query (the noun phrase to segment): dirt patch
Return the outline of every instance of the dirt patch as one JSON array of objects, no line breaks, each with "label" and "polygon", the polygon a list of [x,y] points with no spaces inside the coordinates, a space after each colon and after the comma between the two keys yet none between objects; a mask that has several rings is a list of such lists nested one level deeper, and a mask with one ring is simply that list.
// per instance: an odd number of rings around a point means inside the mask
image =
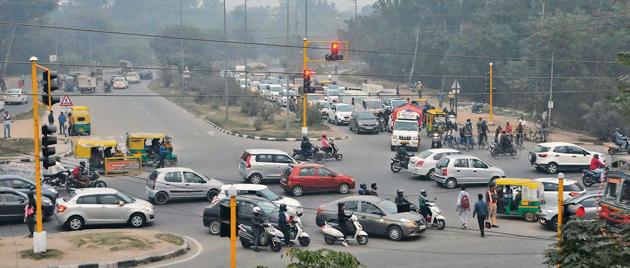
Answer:
[{"label": "dirt patch", "polygon": [[157,238],[163,241],[176,245],[183,245],[185,241],[184,240],[182,237],[178,236],[168,233],[161,233],[155,235],[155,238]]},{"label": "dirt patch", "polygon": [[138,250],[147,250],[153,248],[151,242],[133,235],[128,235],[121,233],[96,233],[92,234],[87,234],[73,237],[69,239],[78,248],[86,247],[89,248],[109,248],[110,251],[131,250],[137,249]]},{"label": "dirt patch", "polygon": [[61,259],[63,256],[63,252],[59,250],[55,249],[47,249],[47,251],[42,253],[35,253],[30,249],[26,249],[28,250],[24,250],[20,251],[20,254],[21,258],[26,259],[40,260],[47,259]]},{"label": "dirt patch", "polygon": [[5,156],[19,156],[27,154],[33,154],[33,139],[23,138],[16,139],[9,139],[0,141],[0,155],[4,157]]}]

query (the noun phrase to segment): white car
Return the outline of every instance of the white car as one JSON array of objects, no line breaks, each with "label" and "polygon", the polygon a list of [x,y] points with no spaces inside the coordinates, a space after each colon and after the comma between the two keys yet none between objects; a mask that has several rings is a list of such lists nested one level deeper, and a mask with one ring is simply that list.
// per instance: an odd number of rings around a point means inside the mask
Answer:
[{"label": "white car", "polygon": [[267,99],[270,101],[275,102],[277,98],[281,96],[281,94],[284,90],[282,86],[277,84],[271,84],[273,85],[269,85],[269,90],[267,94]]},{"label": "white car", "polygon": [[127,72],[125,76],[125,79],[130,83],[140,83],[141,80],[139,76],[138,72]]},{"label": "white car", "polygon": [[153,205],[146,201],[134,198],[126,195],[112,188],[86,188],[84,189],[75,189],[66,196],[62,198],[58,198],[56,203],[55,216],[58,222],[63,225],[69,230],[73,231],[82,229],[86,225],[107,224],[128,224],[135,229],[144,226],[147,222],[151,222],[155,220],[154,210]]},{"label": "white car", "polygon": [[188,168],[180,167],[170,167],[166,168],[160,168],[155,170],[147,177],[146,184],[146,191],[149,201],[159,205],[167,204],[168,200],[175,199],[205,198],[210,202],[218,194],[223,183],[215,179],[207,177],[200,173]]},{"label": "white car", "polygon": [[354,110],[352,105],[340,103],[336,103],[336,104],[331,105],[330,109],[328,113],[328,122],[333,123],[336,125],[345,124],[349,124],[351,115],[353,111]]},{"label": "white car", "polygon": [[408,166],[408,170],[413,174],[421,176],[425,176],[430,179],[435,168],[441,157],[448,155],[452,155],[461,154],[461,152],[456,149],[432,149],[424,151],[410,158]]},{"label": "white car", "polygon": [[[574,144],[563,142],[551,142],[538,144],[534,150],[529,153],[529,158],[530,164],[540,171],[546,171],[547,173],[554,174],[561,170],[574,171],[578,171],[589,168],[591,159],[592,159],[594,154],[597,154],[603,156],[601,153],[587,150]],[[601,161],[605,161],[603,157]]]},{"label": "white car", "polygon": [[[541,182],[544,187],[544,197],[545,203],[550,204],[557,204],[558,196],[558,185],[559,181],[558,178],[537,178],[533,181]],[[586,191],[577,181],[569,179],[564,179],[563,196],[563,200],[566,200],[570,198],[578,195]]]},{"label": "white car", "polygon": [[124,77],[120,76],[118,77],[114,77],[112,80],[112,87],[115,89],[124,89],[128,88],[128,83]]},{"label": "white car", "polygon": [[211,205],[218,202],[227,196],[227,191],[233,186],[236,190],[238,195],[252,195],[264,198],[278,205],[283,204],[287,205],[288,208],[293,210],[296,214],[301,215],[303,212],[303,208],[300,202],[293,198],[278,195],[271,191],[268,186],[264,185],[256,184],[226,184],[221,187],[220,193],[212,200]]},{"label": "white car", "polygon": [[5,102],[0,100],[0,112],[4,111],[5,107]]},{"label": "white car", "polygon": [[8,89],[6,94],[4,98],[4,102],[7,104],[23,104],[27,103],[29,99],[28,95],[24,94],[22,89],[17,88],[19,89]]}]

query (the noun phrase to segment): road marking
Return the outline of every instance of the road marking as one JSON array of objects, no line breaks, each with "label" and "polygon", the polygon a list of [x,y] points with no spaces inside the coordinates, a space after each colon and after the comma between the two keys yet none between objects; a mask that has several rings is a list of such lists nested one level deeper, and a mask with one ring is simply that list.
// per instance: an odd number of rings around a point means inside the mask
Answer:
[{"label": "road marking", "polygon": [[210,136],[216,136],[216,133],[213,131],[207,131],[207,134]]},{"label": "road marking", "polygon": [[151,266],[150,264],[150,267],[164,267],[173,265],[189,261],[197,257],[203,250],[203,246],[196,240],[188,236],[183,236],[187,239],[188,239],[196,244],[197,248],[197,252],[196,252],[191,256],[187,258],[171,262],[162,264],[155,266]]}]

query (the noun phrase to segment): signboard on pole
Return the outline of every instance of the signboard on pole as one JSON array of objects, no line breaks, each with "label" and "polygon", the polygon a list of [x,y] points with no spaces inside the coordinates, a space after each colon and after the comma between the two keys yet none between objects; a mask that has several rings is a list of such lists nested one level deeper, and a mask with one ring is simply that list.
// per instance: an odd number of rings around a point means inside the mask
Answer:
[{"label": "signboard on pole", "polygon": [[52,62],[56,62],[57,60],[57,55],[55,54],[51,55],[49,55],[49,60],[52,64]]},{"label": "signboard on pole", "polygon": [[457,79],[453,82],[453,83],[451,87],[452,90],[457,90],[461,89],[460,85]]},{"label": "signboard on pole", "polygon": [[60,103],[60,106],[69,107],[69,106],[73,106],[73,104],[68,95],[64,95]]}]

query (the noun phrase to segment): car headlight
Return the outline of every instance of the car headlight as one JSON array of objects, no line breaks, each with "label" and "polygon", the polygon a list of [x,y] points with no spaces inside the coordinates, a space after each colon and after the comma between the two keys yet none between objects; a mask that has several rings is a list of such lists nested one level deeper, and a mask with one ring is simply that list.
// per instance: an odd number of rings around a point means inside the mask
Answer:
[{"label": "car headlight", "polygon": [[416,223],[415,222],[405,218],[401,218],[403,219],[400,219],[400,221],[408,225],[415,226],[416,226]]},{"label": "car headlight", "polygon": [[392,139],[396,140],[400,138],[396,135],[394,135],[393,134]]},{"label": "car headlight", "polygon": [[153,208],[145,206],[146,207],[142,207],[143,209],[144,210],[148,212],[152,212],[153,210]]},{"label": "car headlight", "polygon": [[411,139],[413,140],[417,140],[420,138],[417,136],[412,136]]}]

